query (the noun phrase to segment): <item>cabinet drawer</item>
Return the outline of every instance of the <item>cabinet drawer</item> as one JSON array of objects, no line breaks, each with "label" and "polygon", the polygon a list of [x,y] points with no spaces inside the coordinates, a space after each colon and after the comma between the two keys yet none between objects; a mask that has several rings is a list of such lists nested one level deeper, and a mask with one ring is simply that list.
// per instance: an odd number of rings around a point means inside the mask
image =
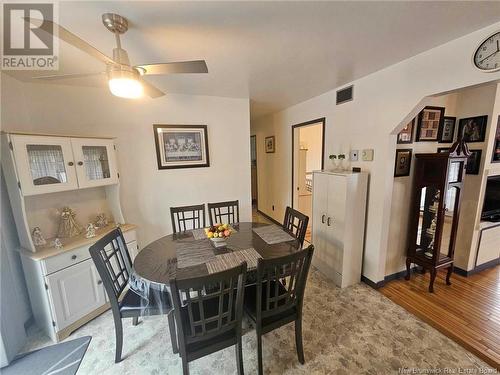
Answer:
[{"label": "cabinet drawer", "polygon": [[83,261],[90,258],[90,255],[88,247],[84,247],[72,250],[71,250],[55,256],[44,259],[42,265],[44,269],[44,274],[47,275]]}]

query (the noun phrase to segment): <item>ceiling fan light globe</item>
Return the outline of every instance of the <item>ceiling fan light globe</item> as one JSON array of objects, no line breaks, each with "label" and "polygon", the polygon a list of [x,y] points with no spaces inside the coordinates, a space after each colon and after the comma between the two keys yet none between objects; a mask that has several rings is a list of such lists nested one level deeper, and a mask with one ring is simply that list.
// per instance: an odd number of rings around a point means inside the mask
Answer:
[{"label": "ceiling fan light globe", "polygon": [[139,79],[139,74],[133,70],[121,69],[116,69],[108,72],[109,75],[108,84],[110,90],[113,95],[124,98],[135,99],[140,98],[144,93],[144,88]]},{"label": "ceiling fan light globe", "polygon": [[113,78],[108,81],[109,88],[112,94],[119,97],[131,99],[135,99],[139,98],[143,96],[144,90],[142,84],[138,80],[129,78]]}]

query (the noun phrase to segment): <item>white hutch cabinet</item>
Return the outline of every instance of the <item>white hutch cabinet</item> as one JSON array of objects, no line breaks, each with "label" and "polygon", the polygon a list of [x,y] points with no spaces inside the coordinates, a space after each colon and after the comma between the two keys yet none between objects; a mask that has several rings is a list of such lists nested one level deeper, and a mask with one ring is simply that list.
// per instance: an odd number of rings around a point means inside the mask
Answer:
[{"label": "white hutch cabinet", "polygon": [[360,282],[363,255],[368,174],[364,172],[356,173],[348,172],[342,173],[323,171],[314,171],[313,176],[313,207],[312,242],[315,246],[312,264],[326,276],[334,281],[336,285],[342,288]]},{"label": "white hutch cabinet", "polygon": [[[137,253],[136,226],[125,223],[121,210],[119,198],[119,185],[115,145],[112,139],[68,137],[2,133],[2,167],[21,245],[20,252],[35,322],[55,341],[62,340],[79,327],[109,308],[107,296],[88,249],[94,243],[120,223],[132,259]],[[88,222],[94,221],[97,213],[105,213],[111,222],[108,226],[98,229],[94,238],[87,239],[84,234],[70,238],[62,238],[63,249],[57,249],[52,244],[58,228],[58,210],[65,206],[73,207],[77,215],[77,219],[84,228]],[[40,247],[34,246],[31,236],[33,228],[39,226],[47,239],[47,245]]]}]

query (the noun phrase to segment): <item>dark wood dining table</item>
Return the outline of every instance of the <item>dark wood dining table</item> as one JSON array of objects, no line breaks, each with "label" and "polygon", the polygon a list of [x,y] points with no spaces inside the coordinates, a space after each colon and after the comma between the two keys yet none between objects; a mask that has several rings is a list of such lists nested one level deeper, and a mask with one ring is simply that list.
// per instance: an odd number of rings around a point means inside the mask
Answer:
[{"label": "dark wood dining table", "polygon": [[[197,241],[191,231],[187,231],[164,236],[143,248],[136,257],[133,263],[135,277],[148,283],[151,288],[164,291],[169,290],[169,282],[174,278],[182,278],[197,277],[209,274],[206,264],[199,264],[188,267],[179,268],[177,262],[177,249],[180,242],[185,246],[192,242],[194,247]],[[282,256],[293,253],[301,249],[299,242],[295,240],[273,244],[266,243],[253,229],[267,224],[252,222],[242,222],[231,225],[235,230],[227,240],[226,246],[218,247],[213,246],[211,250],[216,255],[252,248],[256,250],[264,259]],[[248,283],[252,282],[253,277],[248,277]],[[210,241],[207,237],[204,241]]]}]

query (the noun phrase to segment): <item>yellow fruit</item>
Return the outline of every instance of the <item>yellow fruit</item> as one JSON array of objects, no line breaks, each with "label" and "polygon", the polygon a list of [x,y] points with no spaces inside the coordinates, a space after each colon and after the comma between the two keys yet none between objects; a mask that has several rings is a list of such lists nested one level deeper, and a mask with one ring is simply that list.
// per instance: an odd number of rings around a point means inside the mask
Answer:
[{"label": "yellow fruit", "polygon": [[213,233],[213,237],[216,238],[220,237],[219,236],[219,234],[217,233]]},{"label": "yellow fruit", "polygon": [[209,231],[207,234],[208,238],[210,238],[214,237],[214,233]]},{"label": "yellow fruit", "polygon": [[222,225],[218,227],[218,231],[223,231],[225,229]]},{"label": "yellow fruit", "polygon": [[228,224],[224,224],[223,227],[225,229],[226,229],[230,226]]}]

